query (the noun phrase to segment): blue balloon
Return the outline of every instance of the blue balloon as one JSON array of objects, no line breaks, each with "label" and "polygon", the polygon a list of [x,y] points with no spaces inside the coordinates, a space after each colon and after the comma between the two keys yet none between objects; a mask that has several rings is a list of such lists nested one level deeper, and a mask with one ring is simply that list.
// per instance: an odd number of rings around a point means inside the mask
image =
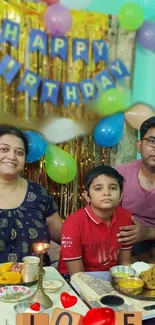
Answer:
[{"label": "blue balloon", "polygon": [[123,136],[124,124],[124,114],[122,113],[118,113],[100,120],[96,126],[93,133],[93,136],[96,144],[105,147],[111,147],[118,143],[122,136]]},{"label": "blue balloon", "polygon": [[29,151],[27,156],[26,159],[27,162],[34,162],[38,160],[44,156],[46,152],[47,148],[47,143],[41,135],[33,131],[25,131],[24,133],[28,140],[28,143]]}]

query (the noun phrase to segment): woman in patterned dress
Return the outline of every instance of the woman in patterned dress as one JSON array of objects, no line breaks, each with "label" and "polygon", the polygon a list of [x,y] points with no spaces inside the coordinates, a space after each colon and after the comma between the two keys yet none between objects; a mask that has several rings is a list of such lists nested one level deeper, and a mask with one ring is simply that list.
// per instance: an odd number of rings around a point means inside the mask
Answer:
[{"label": "woman in patterned dress", "polygon": [[26,156],[28,153],[28,142],[23,132],[14,127],[6,125],[0,125],[0,263],[7,262],[20,262],[24,256],[29,256],[34,253],[32,246],[34,242],[50,242],[50,239],[60,244],[62,222],[58,214],[56,205],[51,195],[47,191],[46,189],[39,184],[25,179],[19,176],[24,168]]}]

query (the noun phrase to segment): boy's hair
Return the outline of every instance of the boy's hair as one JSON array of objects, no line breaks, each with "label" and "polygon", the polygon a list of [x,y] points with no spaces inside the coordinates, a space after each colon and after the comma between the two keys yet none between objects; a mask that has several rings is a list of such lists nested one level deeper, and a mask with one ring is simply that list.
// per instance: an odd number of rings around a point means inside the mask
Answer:
[{"label": "boy's hair", "polygon": [[84,183],[84,188],[88,193],[89,191],[89,189],[92,182],[95,178],[101,175],[105,175],[114,179],[117,180],[118,183],[120,187],[120,192],[124,191],[123,190],[123,184],[124,180],[123,176],[118,173],[117,170],[109,166],[103,165],[104,166],[99,166],[92,169],[88,172],[85,178]]},{"label": "boy's hair", "polygon": [[140,139],[143,139],[145,135],[150,128],[155,128],[155,116],[152,117],[146,120],[141,124],[140,131]]}]

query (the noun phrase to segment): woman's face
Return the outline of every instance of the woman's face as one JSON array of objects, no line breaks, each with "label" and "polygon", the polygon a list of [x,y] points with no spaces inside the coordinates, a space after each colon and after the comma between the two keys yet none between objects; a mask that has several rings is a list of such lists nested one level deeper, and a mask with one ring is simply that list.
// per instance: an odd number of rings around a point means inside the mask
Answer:
[{"label": "woman's face", "polygon": [[14,176],[18,176],[23,169],[25,164],[25,159],[26,155],[23,140],[13,135],[7,134],[6,134],[0,137],[0,174]]}]

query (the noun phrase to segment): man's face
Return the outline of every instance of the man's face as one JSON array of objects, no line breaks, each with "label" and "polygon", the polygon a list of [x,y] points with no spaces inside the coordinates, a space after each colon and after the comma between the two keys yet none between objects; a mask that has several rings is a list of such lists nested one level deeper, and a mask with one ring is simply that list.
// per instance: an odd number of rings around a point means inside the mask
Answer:
[{"label": "man's face", "polygon": [[138,141],[137,147],[139,152],[141,153],[142,160],[146,166],[147,166],[150,168],[154,168],[155,166],[155,128],[150,128],[147,132],[142,140]]}]

